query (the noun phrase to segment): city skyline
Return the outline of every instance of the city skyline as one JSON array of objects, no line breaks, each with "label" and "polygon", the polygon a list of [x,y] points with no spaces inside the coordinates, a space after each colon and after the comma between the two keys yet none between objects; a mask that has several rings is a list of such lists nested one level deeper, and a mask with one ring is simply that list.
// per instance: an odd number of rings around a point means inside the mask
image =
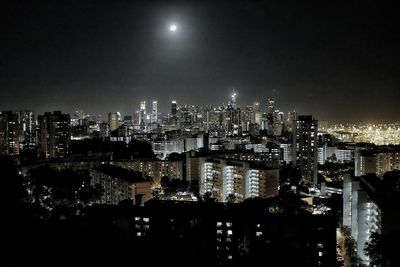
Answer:
[{"label": "city skyline", "polygon": [[50,1],[4,0],[0,9],[0,171],[4,194],[2,211],[5,255],[2,260],[4,266],[152,266],[291,267],[295,266],[320,267],[400,267],[400,206],[400,91],[400,35],[397,10],[394,5],[372,1],[339,1],[223,0],[64,0]]},{"label": "city skyline", "polygon": [[7,3],[2,21],[6,25],[2,42],[0,91],[0,110],[32,109],[37,114],[52,110],[60,110],[70,113],[80,108],[92,114],[101,114],[105,118],[109,111],[119,111],[125,114],[134,114],[139,102],[157,100],[161,111],[169,110],[170,101],[175,100],[180,104],[204,106],[210,104],[217,106],[226,103],[233,88],[238,92],[238,103],[242,108],[256,101],[262,102],[274,97],[279,104],[279,109],[286,112],[294,109],[301,114],[310,114],[321,120],[336,122],[367,122],[376,123],[397,122],[399,110],[396,100],[400,97],[398,88],[399,34],[395,26],[395,9],[372,2],[342,6],[338,3],[323,4],[315,2],[286,4],[272,1],[234,2],[190,2],[172,1],[165,3],[160,1],[144,2],[84,2],[73,1],[49,3],[45,1],[38,5],[31,3]]}]

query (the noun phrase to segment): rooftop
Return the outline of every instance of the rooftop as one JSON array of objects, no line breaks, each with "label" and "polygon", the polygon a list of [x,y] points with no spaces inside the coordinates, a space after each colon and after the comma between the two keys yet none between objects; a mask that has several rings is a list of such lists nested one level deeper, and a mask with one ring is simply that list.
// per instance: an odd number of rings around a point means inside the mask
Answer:
[{"label": "rooftop", "polygon": [[103,164],[98,167],[93,170],[95,170],[102,173],[130,182],[135,183],[146,182],[149,180],[146,180],[143,176],[141,172],[133,171],[119,167],[112,165],[107,164]]}]

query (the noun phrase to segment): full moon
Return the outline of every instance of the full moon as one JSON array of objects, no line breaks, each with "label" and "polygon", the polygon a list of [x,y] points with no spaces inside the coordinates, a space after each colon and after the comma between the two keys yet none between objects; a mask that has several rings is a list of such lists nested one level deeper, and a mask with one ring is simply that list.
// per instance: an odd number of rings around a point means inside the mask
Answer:
[{"label": "full moon", "polygon": [[177,30],[177,26],[175,24],[171,24],[173,25],[170,25],[169,29],[170,31],[175,32]]}]

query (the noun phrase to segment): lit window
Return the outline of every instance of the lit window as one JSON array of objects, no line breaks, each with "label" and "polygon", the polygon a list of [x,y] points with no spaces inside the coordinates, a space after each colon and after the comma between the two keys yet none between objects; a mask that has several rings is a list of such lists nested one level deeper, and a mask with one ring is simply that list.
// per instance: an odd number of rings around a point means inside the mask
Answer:
[{"label": "lit window", "polygon": [[222,222],[217,222],[217,226],[220,227],[222,226]]},{"label": "lit window", "polygon": [[318,252],[318,256],[321,257],[323,256],[323,252],[319,251],[321,252]]},{"label": "lit window", "polygon": [[149,222],[149,218],[145,217],[143,219],[144,222],[148,223]]},{"label": "lit window", "polygon": [[227,230],[227,235],[229,236],[233,234],[232,230]]},{"label": "lit window", "polygon": [[262,236],[262,232],[258,231],[256,232],[256,236]]}]

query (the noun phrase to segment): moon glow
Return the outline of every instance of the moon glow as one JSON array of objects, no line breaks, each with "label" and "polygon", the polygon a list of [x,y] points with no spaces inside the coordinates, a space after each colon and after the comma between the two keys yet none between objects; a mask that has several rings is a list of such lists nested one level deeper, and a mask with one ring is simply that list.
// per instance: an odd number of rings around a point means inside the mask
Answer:
[{"label": "moon glow", "polygon": [[175,32],[177,30],[177,26],[175,24],[171,24],[169,27],[169,29],[171,32]]}]

